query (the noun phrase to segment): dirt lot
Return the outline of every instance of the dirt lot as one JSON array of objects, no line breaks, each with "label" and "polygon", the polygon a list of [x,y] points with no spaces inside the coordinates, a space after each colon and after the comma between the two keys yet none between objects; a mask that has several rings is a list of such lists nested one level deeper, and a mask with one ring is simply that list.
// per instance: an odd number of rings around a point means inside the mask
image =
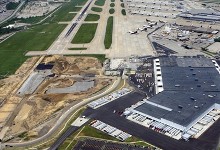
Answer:
[{"label": "dirt lot", "polygon": [[[19,96],[13,95],[20,101],[14,101],[15,105],[7,103],[3,105],[2,110],[9,110],[12,112],[16,107],[21,100],[23,104],[19,109],[20,109],[16,115],[14,120],[11,125],[6,135],[5,140],[9,137],[14,137],[11,141],[29,140],[41,136],[46,133],[53,124],[66,108],[71,106],[79,102],[83,99],[105,88],[113,82],[113,79],[103,76],[102,75],[102,66],[100,62],[95,58],[89,57],[69,57],[51,56],[43,59],[42,63],[49,64],[53,64],[53,68],[51,70],[53,75],[49,77],[46,77],[44,81],[37,88],[34,93],[30,95]],[[73,86],[78,82],[86,82],[91,81],[95,84],[85,91],[81,91],[70,93],[61,93],[47,94],[47,90],[53,88],[59,88],[64,89]],[[10,84],[8,84],[8,88],[12,88],[13,82]],[[21,75],[26,70],[24,69],[22,73],[18,71],[17,74]],[[22,77],[18,77],[16,83],[20,81]],[[8,117],[1,117],[0,121],[7,118]],[[39,71],[35,69],[35,72]]]}]

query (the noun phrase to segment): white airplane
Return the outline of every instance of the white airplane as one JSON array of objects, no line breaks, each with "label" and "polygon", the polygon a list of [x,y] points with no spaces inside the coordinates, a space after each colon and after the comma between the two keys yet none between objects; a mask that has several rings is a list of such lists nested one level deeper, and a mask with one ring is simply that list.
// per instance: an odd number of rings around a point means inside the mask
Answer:
[{"label": "white airplane", "polygon": [[145,27],[143,28],[138,28],[138,31],[139,29],[142,33],[142,31],[146,31],[148,29]]},{"label": "white airplane", "polygon": [[133,34],[137,34],[139,32],[135,31],[130,31],[127,33]]},{"label": "white airplane", "polygon": [[167,21],[165,21],[159,20],[160,23],[167,23]]},{"label": "white airplane", "polygon": [[157,22],[149,22],[149,26],[157,25]]},{"label": "white airplane", "polygon": [[143,25],[144,28],[150,28],[152,26],[147,25]]}]

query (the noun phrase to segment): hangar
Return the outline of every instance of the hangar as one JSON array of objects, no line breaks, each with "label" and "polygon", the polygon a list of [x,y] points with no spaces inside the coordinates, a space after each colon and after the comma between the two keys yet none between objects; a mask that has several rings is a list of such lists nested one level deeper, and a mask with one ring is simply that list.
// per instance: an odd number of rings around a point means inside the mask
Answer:
[{"label": "hangar", "polygon": [[[160,69],[159,71],[163,78],[159,81],[163,83],[158,86],[156,74],[155,72],[155,86],[161,90],[158,90],[156,95],[147,100],[146,99],[141,102],[134,107],[127,109],[127,112],[129,109],[131,115],[138,114],[146,119],[151,120],[147,123],[151,127],[157,124],[158,129],[163,132],[167,131],[162,130],[169,127],[175,129],[176,133],[175,135],[179,135],[179,138],[187,139],[192,136],[196,135],[202,128],[201,126],[209,123],[210,122],[215,121],[215,117],[219,115],[220,105],[220,78],[219,73],[216,66],[213,61],[209,59],[202,56],[190,57],[180,57],[172,56],[168,57],[161,57],[154,61]],[[200,129],[194,129],[198,127],[199,125]],[[157,71],[158,69],[154,70]]]}]

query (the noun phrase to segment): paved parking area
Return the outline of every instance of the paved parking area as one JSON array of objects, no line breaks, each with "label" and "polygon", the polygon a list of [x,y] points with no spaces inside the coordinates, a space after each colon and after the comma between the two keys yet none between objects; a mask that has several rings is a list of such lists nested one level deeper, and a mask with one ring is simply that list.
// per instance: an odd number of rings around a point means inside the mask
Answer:
[{"label": "paved parking area", "polygon": [[147,97],[151,97],[155,94],[155,90],[154,73],[153,63],[153,59],[147,59],[149,60],[145,60],[144,64],[139,67],[138,68],[135,74],[129,76],[130,83],[136,87],[140,90],[144,92],[145,92]]},{"label": "paved parking area", "polygon": [[179,14],[185,10],[186,8],[182,2],[167,1],[153,0],[146,1],[140,0],[126,0],[126,7],[128,12],[132,15],[138,15],[151,16],[169,18],[174,18]]}]

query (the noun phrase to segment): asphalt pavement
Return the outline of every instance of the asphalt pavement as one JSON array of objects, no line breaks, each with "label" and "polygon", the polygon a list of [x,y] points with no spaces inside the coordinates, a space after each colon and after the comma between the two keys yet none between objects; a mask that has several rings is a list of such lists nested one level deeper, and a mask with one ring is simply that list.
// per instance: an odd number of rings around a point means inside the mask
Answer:
[{"label": "asphalt pavement", "polygon": [[54,144],[47,150],[57,150],[59,147],[66,139],[67,138],[79,129],[81,127],[71,126],[54,142]]}]

